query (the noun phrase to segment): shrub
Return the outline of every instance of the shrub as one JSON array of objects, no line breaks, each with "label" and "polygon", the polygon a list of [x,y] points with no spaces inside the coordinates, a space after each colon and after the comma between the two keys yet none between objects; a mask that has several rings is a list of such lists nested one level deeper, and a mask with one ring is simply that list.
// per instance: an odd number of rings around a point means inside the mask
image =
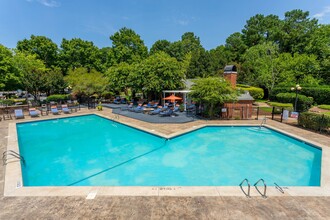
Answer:
[{"label": "shrub", "polygon": [[14,99],[7,99],[3,100],[0,100],[0,102],[2,105],[6,105],[11,106],[9,105],[14,105],[15,103]]},{"label": "shrub", "polygon": [[238,83],[237,88],[244,91],[248,91],[253,98],[256,99],[262,99],[264,96],[264,92],[262,88],[255,87],[239,84]]},{"label": "shrub", "polygon": [[[308,109],[312,106],[313,102],[313,98],[312,97],[308,97],[299,94],[298,97],[297,104],[296,108],[298,112],[303,112],[308,111]],[[296,98],[296,93],[280,93],[276,95],[276,99],[280,102],[285,103],[292,103],[294,106]]]},{"label": "shrub", "polygon": [[307,112],[303,112],[305,113],[301,113],[298,118],[298,125],[303,127],[306,128],[311,129],[316,131],[320,131],[329,129],[330,125],[330,116]]},{"label": "shrub", "polygon": [[[329,100],[330,94],[330,87],[328,86],[321,86],[317,87],[303,87],[302,89],[299,93],[308,97],[313,97],[314,101],[319,104],[330,104],[330,98]],[[291,87],[277,87],[273,89],[273,93],[272,94],[269,98],[272,100],[276,100],[276,96],[278,93],[282,93],[291,92]]]},{"label": "shrub", "polygon": [[48,102],[52,101],[57,102],[70,99],[71,97],[70,95],[64,94],[54,94],[56,95],[52,95],[48,96],[46,100],[48,101],[46,102]]}]

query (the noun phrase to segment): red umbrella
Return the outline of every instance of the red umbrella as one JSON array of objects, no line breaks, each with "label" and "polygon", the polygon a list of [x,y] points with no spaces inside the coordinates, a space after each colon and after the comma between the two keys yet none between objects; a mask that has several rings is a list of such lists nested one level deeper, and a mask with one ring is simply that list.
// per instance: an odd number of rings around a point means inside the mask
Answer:
[{"label": "red umbrella", "polygon": [[171,102],[175,102],[175,100],[182,100],[182,98],[180,97],[175,96],[172,94],[173,95],[163,98],[163,100],[170,100]]}]

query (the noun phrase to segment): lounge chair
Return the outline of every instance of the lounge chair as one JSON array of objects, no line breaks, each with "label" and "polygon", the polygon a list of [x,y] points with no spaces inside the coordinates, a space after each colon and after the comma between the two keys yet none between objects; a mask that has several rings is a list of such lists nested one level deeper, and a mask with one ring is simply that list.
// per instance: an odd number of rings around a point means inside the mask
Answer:
[{"label": "lounge chair", "polygon": [[169,110],[162,112],[159,113],[160,116],[170,116],[175,115],[172,109],[169,109]]},{"label": "lounge chair", "polygon": [[128,106],[122,107],[121,108],[122,111],[127,111],[125,110],[129,111],[133,109],[133,103],[130,103]]},{"label": "lounge chair", "polygon": [[53,115],[55,115],[59,114],[59,112],[57,108],[57,106],[51,106],[51,111]]},{"label": "lounge chair", "polygon": [[120,103],[123,104],[127,104],[127,102],[126,98],[122,98],[124,99],[121,99]]},{"label": "lounge chair", "polygon": [[150,115],[154,115],[162,113],[161,112],[162,108],[158,108],[154,110],[149,113]]},{"label": "lounge chair", "polygon": [[134,112],[139,113],[143,112],[144,108],[142,105],[140,105],[133,109]]},{"label": "lounge chair", "polygon": [[112,102],[115,104],[120,104],[121,102],[121,98],[120,97],[116,97],[116,99]]},{"label": "lounge chair", "polygon": [[175,106],[173,111],[176,112],[180,111],[179,110],[179,107],[181,106],[177,105]]},{"label": "lounge chair", "polygon": [[38,117],[39,116],[39,112],[40,111],[36,110],[36,108],[30,108],[29,111],[30,116],[33,117]]},{"label": "lounge chair", "polygon": [[62,108],[62,112],[67,114],[70,113],[70,110],[67,105],[63,105],[61,106]]},{"label": "lounge chair", "polygon": [[24,118],[23,110],[21,109],[15,109],[14,112],[16,120],[17,119]]}]

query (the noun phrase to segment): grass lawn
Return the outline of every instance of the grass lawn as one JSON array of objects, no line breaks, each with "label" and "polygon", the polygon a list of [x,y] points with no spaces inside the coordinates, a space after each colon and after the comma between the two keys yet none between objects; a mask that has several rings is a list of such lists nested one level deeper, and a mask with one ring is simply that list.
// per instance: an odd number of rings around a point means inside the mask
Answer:
[{"label": "grass lawn", "polygon": [[293,107],[292,103],[286,103],[272,102],[268,102],[269,105],[276,107],[290,108],[294,108]]},{"label": "grass lawn", "polygon": [[321,109],[330,110],[330,105],[318,105],[317,107]]},{"label": "grass lawn", "polygon": [[270,112],[271,114],[272,110],[272,107],[259,107],[262,111],[266,112]]}]

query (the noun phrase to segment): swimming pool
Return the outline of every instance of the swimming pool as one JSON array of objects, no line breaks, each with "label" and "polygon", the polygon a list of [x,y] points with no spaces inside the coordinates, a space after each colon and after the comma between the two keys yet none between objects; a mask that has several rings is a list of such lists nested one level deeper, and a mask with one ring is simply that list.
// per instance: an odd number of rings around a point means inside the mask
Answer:
[{"label": "swimming pool", "polygon": [[270,129],[254,127],[206,127],[168,140],[95,115],[90,115],[69,118],[17,124],[18,139],[20,152],[25,158],[27,166],[22,166],[23,186],[218,186],[236,186],[246,177],[253,183],[262,177],[270,185],[276,183],[282,186],[320,186],[320,173],[322,151],[298,140],[294,139]]}]

